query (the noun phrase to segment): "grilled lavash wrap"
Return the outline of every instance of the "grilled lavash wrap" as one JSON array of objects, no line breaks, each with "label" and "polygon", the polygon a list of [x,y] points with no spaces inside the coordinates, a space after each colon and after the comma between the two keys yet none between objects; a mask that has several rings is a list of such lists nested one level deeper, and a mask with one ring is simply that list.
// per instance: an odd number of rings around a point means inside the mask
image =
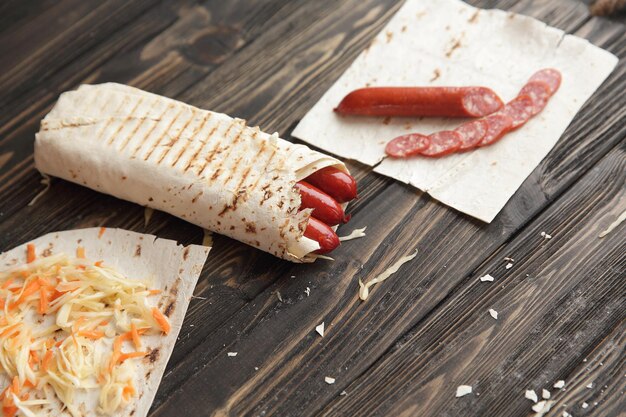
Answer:
[{"label": "grilled lavash wrap", "polygon": [[97,85],[82,85],[75,91],[63,93],[54,107],[42,121],[35,143],[35,164],[40,172],[67,180],[145,206],[166,212],[209,230],[223,234],[287,260],[295,262],[312,262],[319,244],[303,235],[312,211],[308,209],[300,211],[300,195],[294,187],[296,182],[325,167],[332,166],[347,172],[345,165],[341,161],[301,145],[294,144],[246,125],[244,120],[205,110],[121,84],[108,83]]}]

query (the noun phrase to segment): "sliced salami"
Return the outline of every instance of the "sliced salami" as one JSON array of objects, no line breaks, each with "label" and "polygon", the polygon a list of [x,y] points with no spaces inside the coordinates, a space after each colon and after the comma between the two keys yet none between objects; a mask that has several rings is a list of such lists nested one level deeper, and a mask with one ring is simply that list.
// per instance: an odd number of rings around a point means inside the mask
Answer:
[{"label": "sliced salami", "polygon": [[532,117],[534,109],[534,103],[530,96],[526,95],[518,95],[518,96],[506,104],[504,108],[499,113],[509,116],[512,120],[512,125],[510,129],[516,129],[528,121]]},{"label": "sliced salami", "polygon": [[543,69],[537,72],[530,77],[529,82],[538,81],[546,83],[550,89],[550,94],[553,95],[558,89],[560,85],[561,81],[561,74],[558,70],[551,68],[546,68],[548,69]]},{"label": "sliced salami", "polygon": [[478,146],[486,146],[496,142],[498,140],[506,133],[511,130],[513,125],[513,121],[511,117],[505,114],[499,112],[481,119],[487,122],[488,126],[487,132],[481,141]]},{"label": "sliced salami", "polygon": [[546,105],[551,95],[550,90],[550,86],[546,83],[542,81],[530,81],[521,89],[519,95],[526,95],[530,97],[533,103],[533,106],[531,115],[533,116],[541,112]]},{"label": "sliced salami", "polygon": [[419,153],[424,156],[435,157],[446,155],[454,152],[460,148],[463,139],[460,133],[453,131],[441,131],[432,134],[427,137],[430,139],[430,145]]},{"label": "sliced salami", "polygon": [[468,150],[474,148],[484,137],[489,127],[488,122],[484,119],[478,119],[471,121],[467,122],[458,127],[455,131],[459,133],[462,138],[461,145],[459,149],[461,151]]},{"label": "sliced salami", "polygon": [[396,158],[403,158],[416,155],[425,149],[429,147],[431,141],[428,136],[416,133],[412,133],[394,138],[386,145],[385,152],[390,156]]},{"label": "sliced salami", "polygon": [[463,99],[463,104],[468,116],[475,117],[482,117],[493,113],[502,108],[503,104],[502,100],[490,89],[482,87],[470,87],[472,88],[467,88],[468,92]]}]

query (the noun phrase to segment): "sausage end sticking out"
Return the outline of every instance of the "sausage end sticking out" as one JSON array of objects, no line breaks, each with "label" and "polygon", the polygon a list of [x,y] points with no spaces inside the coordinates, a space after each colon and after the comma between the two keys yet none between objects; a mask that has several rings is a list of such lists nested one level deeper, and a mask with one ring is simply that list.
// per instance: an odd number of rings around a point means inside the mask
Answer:
[{"label": "sausage end sticking out", "polygon": [[345,203],[357,198],[357,184],[353,177],[345,172],[333,167],[327,167],[315,172],[305,179],[305,181],[321,190],[335,199],[338,203]]},{"label": "sausage end sticking out", "polygon": [[329,195],[316,187],[304,181],[300,181],[296,185],[301,197],[300,209],[313,209],[312,215],[316,218],[331,226],[337,225],[341,223],[345,223],[349,220],[345,216],[344,211],[340,204]]},{"label": "sausage end sticking out", "polygon": [[316,254],[325,254],[330,252],[340,245],[339,239],[336,233],[326,224],[313,217],[310,217],[307,227],[304,233],[304,236],[318,242],[320,246],[319,250],[315,251]]}]

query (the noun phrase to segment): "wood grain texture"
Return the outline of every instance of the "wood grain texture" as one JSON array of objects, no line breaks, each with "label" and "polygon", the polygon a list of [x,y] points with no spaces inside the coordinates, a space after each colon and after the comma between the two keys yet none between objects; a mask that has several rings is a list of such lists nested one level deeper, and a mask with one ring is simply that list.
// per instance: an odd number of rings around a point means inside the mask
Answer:
[{"label": "wood grain texture", "polygon": [[[626,106],[621,92],[626,88],[626,67],[623,62],[587,104],[548,157],[536,169],[493,223],[488,226],[451,210],[419,192],[371,172],[368,167],[347,161],[359,182],[360,198],[351,208],[353,220],[341,233],[367,225],[368,237],[341,245],[333,261],[294,266],[227,238],[214,235],[214,247],[196,289],[181,334],[153,408],[153,415],[260,415],[362,414],[366,409],[385,414],[416,414],[426,402],[433,414],[464,415],[529,415],[530,406],[511,389],[515,382],[541,386],[547,378],[566,377],[572,388],[558,394],[556,408],[589,399],[599,405],[585,411],[617,416],[623,389],[623,325],[624,301],[618,299],[624,267],[624,236],[616,233],[597,243],[587,234],[594,221],[604,227],[626,203],[616,197],[623,171]],[[16,39],[28,39],[23,47],[0,75],[0,126],[0,252],[49,231],[102,225],[146,232],[188,243],[202,241],[201,229],[159,212],[146,228],[141,207],[58,180],[34,207],[25,206],[43,188],[33,167],[32,139],[40,121],[60,92],[85,82],[118,81],[240,117],[287,137],[297,122],[339,76],[400,6],[397,0],[290,2],[286,0],[139,2],[9,2],[0,6],[0,56],[13,52]],[[577,1],[483,0],[471,2],[482,7],[497,7],[532,15],[626,57],[624,23],[589,17],[586,6]],[[357,300],[357,280],[370,278],[416,247],[420,255],[362,303]],[[505,274],[501,260],[510,249],[522,254],[503,288],[473,285],[476,275],[490,269]],[[460,377],[475,378],[482,396],[452,401],[448,381]],[[552,242],[535,243],[538,231],[548,226],[554,230]],[[496,323],[482,310],[490,304],[502,310],[502,320]],[[506,311],[530,313],[534,319],[515,324]],[[598,392],[584,388],[588,376],[604,383]],[[607,364],[587,369],[586,358],[603,358]],[[325,321],[326,336],[320,339],[313,327]],[[559,274],[556,267],[581,273],[572,278]],[[543,304],[544,298],[569,306],[563,309]],[[477,349],[483,346],[497,347],[494,357]],[[325,384],[324,375],[337,378],[335,385]],[[454,354],[465,344],[471,352]],[[533,271],[529,279],[517,267]],[[467,361],[472,354],[485,360]]]},{"label": "wood grain texture", "polygon": [[[572,401],[594,398],[601,388],[598,369],[573,376],[572,371],[589,352],[617,327],[622,327],[626,263],[622,247],[623,235],[615,234],[601,240],[598,235],[608,223],[626,209],[626,145],[613,151],[512,240],[500,249],[472,275],[463,281],[459,288],[393,347],[389,354],[346,388],[349,395],[336,400],[324,412],[329,415],[343,415],[347,412],[372,415],[415,415],[418,409],[423,416],[522,415],[530,411],[531,403],[523,397],[526,389],[555,391],[553,397],[559,407],[569,402],[571,414],[609,415],[573,406]],[[473,385],[475,395],[454,399],[456,387],[463,384]],[[618,357],[625,353],[619,343],[604,347],[604,356]],[[560,378],[567,382],[567,391],[559,392],[551,387]],[[494,282],[481,282],[478,278],[488,273],[497,278]],[[505,257],[516,259],[510,269],[505,269]],[[487,313],[491,307],[499,313],[496,321]],[[619,401],[616,391],[612,397],[607,393],[609,403]],[[617,363],[620,358],[607,364],[606,373]],[[585,387],[596,379],[595,391]],[[547,240],[540,235],[543,230],[553,237]]]},{"label": "wood grain texture", "polygon": [[[295,415],[315,413],[314,407],[341,392],[342,381],[330,387],[323,382],[324,375],[329,373],[350,379],[362,372],[409,326],[447,294],[454,282],[450,275],[465,276],[477,265],[470,262],[496,248],[557,195],[585,170],[573,169],[551,194],[544,192],[534,178],[525,184],[509,207],[516,210],[502,213],[501,220],[479,231],[469,219],[451,219],[445,209],[441,210],[400,186],[392,185],[374,196],[373,201],[364,201],[353,218],[372,228],[370,233],[378,238],[372,242],[353,242],[349,254],[359,253],[357,258],[327,267],[318,266],[311,272],[312,293],[302,306],[297,301],[303,298],[304,285],[286,283],[272,287],[229,321],[229,326],[213,334],[188,360],[190,364],[211,362],[197,374],[197,380],[184,385],[159,411],[165,414],[184,404],[191,405],[193,396],[203,396],[203,406],[217,407],[218,413]],[[416,262],[425,273],[418,277],[410,272],[402,275],[404,280],[413,280],[411,284],[392,288],[378,306],[355,307],[357,277],[372,277],[401,254],[389,247],[402,247],[409,253],[415,241],[428,246],[428,251]],[[340,335],[318,342],[312,328],[328,317]],[[163,390],[180,385],[191,371],[183,364],[169,375]],[[572,21],[572,30],[580,28],[588,18],[560,20],[559,14],[554,24],[566,25]],[[603,154],[623,137],[624,124],[618,124],[620,130],[599,154]],[[464,253],[464,261],[445,265],[445,259],[452,257]],[[560,152],[571,153],[567,134]],[[240,351],[235,362],[225,355],[225,351]],[[441,262],[431,260],[434,253],[446,255]],[[621,42],[609,42],[605,46],[618,50]],[[275,339],[278,346],[264,345],[263,340]],[[369,207],[374,207],[365,219],[360,214]],[[276,291],[280,292],[285,303],[279,303],[275,296]],[[555,151],[551,162],[562,160]],[[550,178],[550,172],[545,172],[537,179]],[[244,357],[257,363],[258,372]],[[358,275],[362,263],[367,275]],[[553,15],[554,9],[547,7],[542,9]],[[264,364],[259,364],[259,356],[265,358]],[[574,3],[571,10],[582,10]],[[580,139],[593,141],[592,135]],[[283,324],[297,322],[286,329]],[[407,225],[412,225],[407,231],[400,230]],[[213,389],[207,393],[205,387],[210,385]],[[580,125],[589,123],[581,118]],[[259,345],[268,348],[260,352]],[[538,191],[541,199],[534,199]],[[312,29],[309,41],[314,38]]]}]

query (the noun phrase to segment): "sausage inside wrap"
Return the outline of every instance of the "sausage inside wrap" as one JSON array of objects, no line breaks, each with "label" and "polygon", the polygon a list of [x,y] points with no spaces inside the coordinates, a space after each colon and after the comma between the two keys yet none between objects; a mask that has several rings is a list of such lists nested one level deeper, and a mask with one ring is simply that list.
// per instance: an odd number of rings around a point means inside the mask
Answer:
[{"label": "sausage inside wrap", "polygon": [[107,83],[98,85],[82,85],[75,91],[63,93],[54,107],[42,121],[35,143],[35,164],[42,173],[62,178],[117,197],[172,214],[207,229],[233,238],[292,262],[309,262],[316,259],[312,252],[320,248],[318,243],[303,236],[312,210],[299,211],[300,195],[294,187],[296,182],[327,166],[334,166],[347,172],[343,162],[302,145],[294,144],[246,125],[244,120],[232,118],[224,114],[204,110],[173,100],[120,84]]}]

